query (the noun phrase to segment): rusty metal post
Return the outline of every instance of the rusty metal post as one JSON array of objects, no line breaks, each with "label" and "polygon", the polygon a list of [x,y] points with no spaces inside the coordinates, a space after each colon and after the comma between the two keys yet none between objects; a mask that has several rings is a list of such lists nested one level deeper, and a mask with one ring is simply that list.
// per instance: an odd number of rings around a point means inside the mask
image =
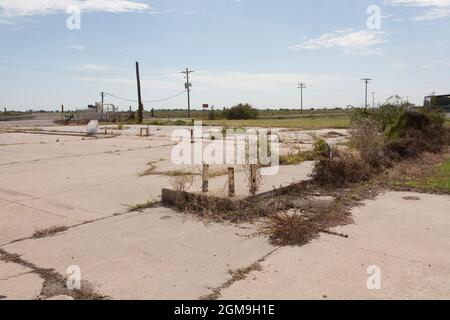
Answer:
[{"label": "rusty metal post", "polygon": [[250,167],[250,193],[253,195],[255,195],[257,191],[257,165],[255,164],[251,164]]},{"label": "rusty metal post", "polygon": [[235,195],[235,176],[234,169],[235,168],[231,167],[229,168],[228,169],[228,189],[229,197],[234,197]]},{"label": "rusty metal post", "polygon": [[202,179],[202,191],[206,193],[207,191],[208,193],[209,185],[209,166],[208,164],[204,164],[203,166]]}]

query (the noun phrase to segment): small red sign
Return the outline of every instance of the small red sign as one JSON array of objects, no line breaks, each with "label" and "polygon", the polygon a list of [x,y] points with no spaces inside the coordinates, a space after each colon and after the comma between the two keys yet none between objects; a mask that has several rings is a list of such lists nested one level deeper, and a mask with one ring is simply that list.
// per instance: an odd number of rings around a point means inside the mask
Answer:
[{"label": "small red sign", "polygon": [[203,104],[203,109],[208,109],[209,107],[209,105],[207,104]]}]

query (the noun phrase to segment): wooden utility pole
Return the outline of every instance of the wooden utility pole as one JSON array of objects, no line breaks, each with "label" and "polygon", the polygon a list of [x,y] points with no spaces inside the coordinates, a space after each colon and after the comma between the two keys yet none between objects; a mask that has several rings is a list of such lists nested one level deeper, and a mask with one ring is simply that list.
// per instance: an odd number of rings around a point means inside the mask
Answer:
[{"label": "wooden utility pole", "polygon": [[298,86],[299,89],[301,89],[301,113],[303,113],[303,89],[307,88],[306,87],[306,84],[304,83],[299,83]]},{"label": "wooden utility pole", "polygon": [[189,76],[191,72],[192,73],[195,71],[189,70],[187,67],[186,70],[181,72],[183,74],[185,74],[187,81],[186,79],[185,88],[187,90],[188,106],[188,118],[192,117],[191,116],[191,112],[190,97],[190,93],[192,85],[189,80]]},{"label": "wooden utility pole", "polygon": [[368,102],[368,85],[371,80],[372,82],[372,79],[368,78],[362,78],[361,80],[365,82],[365,108],[368,108],[369,107]]},{"label": "wooden utility pole", "polygon": [[137,81],[138,99],[138,104],[139,102],[138,111],[138,115],[137,119],[138,123],[142,123],[143,119],[143,107],[141,93],[140,75],[139,70],[139,62],[136,62],[136,73]]}]

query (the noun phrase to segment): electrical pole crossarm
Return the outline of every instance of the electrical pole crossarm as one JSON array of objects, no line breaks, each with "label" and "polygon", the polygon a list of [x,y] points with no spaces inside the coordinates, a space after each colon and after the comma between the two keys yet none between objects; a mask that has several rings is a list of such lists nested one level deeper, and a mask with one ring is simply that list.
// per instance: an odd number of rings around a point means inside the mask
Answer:
[{"label": "electrical pole crossarm", "polygon": [[369,107],[368,106],[368,85],[371,80],[372,82],[372,79],[368,78],[362,78],[361,80],[365,82],[365,108]]},{"label": "electrical pole crossarm", "polygon": [[185,74],[186,78],[185,89],[187,90],[188,106],[188,118],[192,117],[191,116],[191,110],[190,97],[190,93],[192,85],[189,80],[189,75],[195,71],[189,70],[187,67],[186,70],[181,72],[183,74]]}]

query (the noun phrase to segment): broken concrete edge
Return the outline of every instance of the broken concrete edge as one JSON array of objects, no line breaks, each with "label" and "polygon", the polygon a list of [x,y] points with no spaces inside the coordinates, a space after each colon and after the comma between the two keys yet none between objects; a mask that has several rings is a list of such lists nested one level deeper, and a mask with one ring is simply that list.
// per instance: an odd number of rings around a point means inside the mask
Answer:
[{"label": "broken concrete edge", "polygon": [[293,190],[306,189],[307,185],[312,181],[305,180],[282,187],[261,193],[254,196],[250,196],[240,199],[232,197],[226,197],[210,196],[205,194],[193,192],[179,191],[163,188],[161,195],[162,203],[171,206],[184,206],[188,204],[195,204],[196,206],[207,207],[212,205],[213,203],[215,207],[219,207],[226,210],[232,210],[237,209],[249,202],[254,202],[259,200],[266,199],[288,193]]}]

